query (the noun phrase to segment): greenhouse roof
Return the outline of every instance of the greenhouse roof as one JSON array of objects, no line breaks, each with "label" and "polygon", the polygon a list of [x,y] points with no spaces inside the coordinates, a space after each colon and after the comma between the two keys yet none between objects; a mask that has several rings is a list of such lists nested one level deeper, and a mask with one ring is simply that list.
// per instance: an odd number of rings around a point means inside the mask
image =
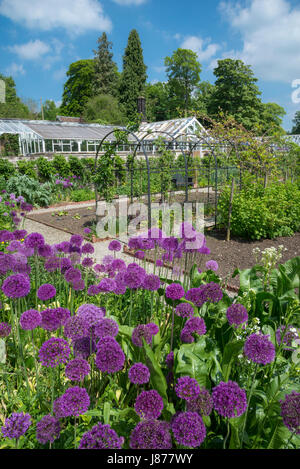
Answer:
[{"label": "greenhouse roof", "polygon": [[0,135],[5,134],[3,133],[11,134],[30,135],[34,134],[37,138],[38,136],[34,131],[21,121],[17,120],[7,119],[0,119]]},{"label": "greenhouse roof", "polygon": [[171,134],[174,139],[182,135],[194,134],[196,131],[200,132],[205,130],[204,128],[195,117],[189,117],[187,118],[174,119],[165,121],[148,123],[143,123],[141,124],[137,133],[138,138],[143,139],[148,141],[157,139],[160,136],[165,139],[169,139],[167,133]]}]

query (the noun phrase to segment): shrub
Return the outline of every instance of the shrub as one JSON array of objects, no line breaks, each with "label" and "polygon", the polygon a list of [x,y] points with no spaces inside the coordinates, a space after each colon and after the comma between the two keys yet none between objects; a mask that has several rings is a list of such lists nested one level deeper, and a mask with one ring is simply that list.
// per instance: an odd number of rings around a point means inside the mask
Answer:
[{"label": "shrub", "polygon": [[[289,236],[300,229],[300,191],[297,185],[289,182],[285,183],[274,182],[265,188],[261,182],[256,183],[252,180],[247,180],[241,191],[235,191],[232,205],[231,230],[232,235],[249,239],[272,238],[280,236]],[[226,226],[228,221],[228,212],[230,193],[230,186],[226,186],[222,192],[219,199],[218,206],[219,220],[221,224]]]},{"label": "shrub", "polygon": [[52,184],[48,183],[41,184],[36,180],[29,177],[25,175],[18,175],[9,179],[7,183],[7,191],[13,193],[17,196],[21,195],[25,198],[28,203],[32,204],[36,204],[42,206],[47,206],[50,204],[52,196],[52,191],[53,189]]},{"label": "shrub", "polygon": [[52,175],[56,172],[52,162],[50,161],[46,158],[41,156],[37,159],[36,163],[38,171],[38,176],[41,181],[48,181],[50,180]]},{"label": "shrub", "polygon": [[87,189],[80,189],[76,190],[73,190],[70,195],[70,197],[71,201],[78,202],[89,200],[91,200],[95,198],[95,194],[94,191]]},{"label": "shrub", "polygon": [[36,179],[37,179],[37,176],[36,165],[35,161],[29,160],[19,160],[17,163],[17,167],[20,174],[26,175],[31,178]]},{"label": "shrub", "polygon": [[75,156],[71,155],[68,159],[69,166],[71,170],[72,174],[73,174],[80,177],[81,178],[83,178],[84,172],[84,167],[82,161],[82,160]]},{"label": "shrub", "polygon": [[52,164],[56,173],[57,173],[62,177],[66,177],[70,175],[70,166],[66,158],[62,155],[56,154],[53,159],[52,162]]},{"label": "shrub", "polygon": [[4,158],[1,158],[0,161],[0,176],[4,177],[6,180],[10,178],[16,171],[16,169],[13,163],[12,163],[8,160]]}]

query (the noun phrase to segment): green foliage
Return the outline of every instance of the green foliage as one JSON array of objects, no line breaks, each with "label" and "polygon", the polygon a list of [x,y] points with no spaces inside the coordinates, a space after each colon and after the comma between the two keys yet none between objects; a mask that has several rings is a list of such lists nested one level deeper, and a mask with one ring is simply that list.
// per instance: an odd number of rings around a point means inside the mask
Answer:
[{"label": "green foliage", "polygon": [[52,187],[51,183],[47,183],[41,184],[36,180],[31,178],[26,175],[18,175],[10,178],[7,183],[7,192],[13,193],[17,196],[23,196],[27,202],[38,205],[42,206],[46,206],[50,205],[52,194]]},{"label": "green foliage", "polygon": [[113,55],[111,51],[112,46],[111,42],[107,40],[107,36],[105,32],[98,39],[98,49],[93,51],[95,55],[94,57],[95,67],[94,83],[93,84],[94,92],[93,90],[94,95],[116,95],[117,91],[119,77],[116,63],[112,59]]},{"label": "green foliage", "polygon": [[51,161],[46,158],[42,156],[41,156],[36,160],[36,164],[38,172],[38,176],[41,181],[48,181],[52,178],[51,177],[56,171]]},{"label": "green foliage", "polygon": [[188,111],[191,107],[191,97],[193,92],[199,83],[200,79],[201,66],[198,61],[196,53],[188,49],[184,49],[178,48],[171,57],[166,57],[165,60],[166,72],[168,79],[170,90],[170,96],[171,100],[170,104],[174,110],[176,109],[178,114],[178,109],[183,110],[187,116]]},{"label": "green foliage", "polygon": [[19,154],[19,136],[14,134],[10,134],[4,133],[0,136],[0,148],[2,147],[3,148],[2,152],[1,152],[3,156],[18,156]]},{"label": "green foliage", "polygon": [[30,112],[28,108],[21,100],[17,95],[16,90],[16,85],[12,77],[6,77],[0,73],[0,79],[4,80],[6,87],[5,91],[6,93],[6,103],[0,103],[0,118],[30,118]]},{"label": "green foliage", "polygon": [[26,175],[31,178],[33,179],[37,179],[36,165],[35,161],[30,160],[26,160],[22,159],[17,162],[17,167],[20,174]]},{"label": "green foliage", "polygon": [[86,60],[80,60],[71,64],[67,73],[68,79],[65,84],[62,98],[61,111],[62,115],[76,116],[80,116],[83,114],[84,108],[89,98],[93,96],[93,82],[95,70],[94,59],[88,59]]},{"label": "green foliage", "polygon": [[[300,191],[297,185],[289,182],[283,183],[273,182],[265,188],[262,182],[255,183],[251,178],[248,182],[243,181],[243,187],[241,191],[235,191],[232,206],[231,231],[234,236],[239,236],[247,239],[274,238],[280,236],[288,236],[299,230],[300,226]],[[221,193],[218,203],[218,212],[220,216],[220,224],[227,226],[230,191],[229,184]]]},{"label": "green foliage", "polygon": [[129,120],[134,120],[137,113],[137,99],[144,90],[147,76],[146,73],[146,67],[144,63],[141,42],[137,31],[134,29],[129,33],[128,42],[123,57],[123,71],[121,75],[119,94],[119,102],[123,105]]},{"label": "green foliage", "polygon": [[70,195],[70,197],[71,201],[78,202],[84,201],[91,200],[95,198],[95,194],[94,191],[87,189],[76,189],[78,190],[73,190]]},{"label": "green foliage", "polygon": [[6,179],[6,180],[10,178],[16,171],[16,169],[13,163],[12,163],[8,160],[4,158],[0,158],[0,176]]},{"label": "green foliage", "polygon": [[70,165],[66,158],[62,155],[58,154],[55,154],[54,159],[53,157],[52,163],[54,170],[62,177],[66,177],[70,175]]},{"label": "green foliage", "polygon": [[86,122],[95,122],[100,124],[109,125],[126,125],[127,119],[116,98],[110,95],[106,94],[107,95],[103,94],[91,97],[87,102],[84,110],[83,117]]},{"label": "green foliage", "polygon": [[294,125],[291,131],[291,134],[300,134],[300,111],[297,111],[295,114],[293,121],[292,121]]}]

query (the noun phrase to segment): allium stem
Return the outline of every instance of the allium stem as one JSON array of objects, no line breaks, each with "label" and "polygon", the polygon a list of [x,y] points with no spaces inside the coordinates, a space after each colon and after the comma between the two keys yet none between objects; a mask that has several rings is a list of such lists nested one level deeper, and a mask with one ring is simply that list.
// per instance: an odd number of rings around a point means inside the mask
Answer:
[{"label": "allium stem", "polygon": [[255,380],[257,372],[258,367],[258,363],[256,363],[255,366],[254,370],[254,374],[252,378],[252,382],[249,394],[247,401],[247,406],[244,419],[241,436],[241,448],[242,450],[244,436],[246,425],[249,408],[252,395],[255,383]]}]

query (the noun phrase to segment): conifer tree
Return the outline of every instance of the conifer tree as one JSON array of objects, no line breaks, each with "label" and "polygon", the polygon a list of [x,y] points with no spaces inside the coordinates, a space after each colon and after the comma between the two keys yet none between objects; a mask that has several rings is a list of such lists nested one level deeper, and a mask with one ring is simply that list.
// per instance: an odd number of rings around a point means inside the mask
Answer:
[{"label": "conifer tree", "polygon": [[129,120],[134,121],[137,115],[137,99],[144,91],[147,76],[146,73],[146,68],[143,58],[143,52],[139,36],[137,31],[134,28],[129,34],[127,46],[123,58],[123,71],[121,77],[119,91],[119,101],[123,106]]},{"label": "conifer tree", "polygon": [[112,60],[113,54],[111,51],[112,46],[112,42],[108,41],[107,36],[105,32],[103,32],[102,36],[98,38],[98,49],[93,51],[95,55],[94,57],[95,67],[95,73],[93,86],[94,90],[94,95],[107,94],[114,96],[118,95],[117,94],[118,80],[118,71],[116,63]]}]

